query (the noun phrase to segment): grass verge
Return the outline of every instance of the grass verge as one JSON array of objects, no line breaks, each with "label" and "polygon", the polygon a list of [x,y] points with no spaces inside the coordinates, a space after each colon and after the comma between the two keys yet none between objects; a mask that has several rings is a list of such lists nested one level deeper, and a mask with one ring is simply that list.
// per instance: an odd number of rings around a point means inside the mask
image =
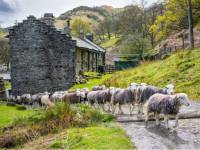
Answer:
[{"label": "grass verge", "polygon": [[0,104],[0,128],[10,125],[15,119],[20,117],[21,118],[22,118],[33,115],[36,112],[33,110],[20,110],[20,106],[8,106],[5,104]]},{"label": "grass verge", "polygon": [[108,149],[116,149],[114,150],[123,149],[133,149],[133,146],[131,142],[126,136],[124,132],[121,128],[115,126],[109,127],[111,126],[94,126],[96,127],[78,128],[73,128],[68,130],[67,135],[64,139],[54,141],[50,146],[49,148],[54,149],[93,149],[97,150]]}]

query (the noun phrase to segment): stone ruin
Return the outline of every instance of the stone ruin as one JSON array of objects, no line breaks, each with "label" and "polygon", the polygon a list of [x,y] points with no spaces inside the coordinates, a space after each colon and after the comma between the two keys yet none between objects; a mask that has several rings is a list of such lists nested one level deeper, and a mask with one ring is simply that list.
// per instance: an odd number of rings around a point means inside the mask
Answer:
[{"label": "stone ruin", "polygon": [[33,16],[29,16],[27,19],[13,27],[9,32],[9,38],[11,62],[11,71],[12,93],[14,95],[20,95],[26,93],[34,94],[36,93],[48,91],[48,92],[52,92],[60,90],[65,90],[73,85],[75,81],[75,51],[76,41],[71,39],[71,37],[56,30],[53,24],[54,19],[52,14],[46,14],[43,18],[37,19]]}]

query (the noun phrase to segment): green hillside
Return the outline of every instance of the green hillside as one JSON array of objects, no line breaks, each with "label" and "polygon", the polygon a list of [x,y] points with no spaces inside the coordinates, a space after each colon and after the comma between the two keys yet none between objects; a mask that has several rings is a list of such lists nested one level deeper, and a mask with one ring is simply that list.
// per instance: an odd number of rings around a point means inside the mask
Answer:
[{"label": "green hillside", "polygon": [[68,11],[67,11],[59,16],[60,17],[56,18],[55,26],[58,28],[62,28],[66,25],[66,21],[70,16],[70,18],[79,17],[87,19],[94,25],[99,23],[107,17],[117,13],[122,10],[124,9],[122,8],[114,8],[110,6],[106,6],[106,5],[104,6],[96,7],[80,6]]},{"label": "green hillside", "polygon": [[174,54],[168,58],[167,59],[154,62],[146,62],[136,68],[118,72],[112,75],[113,76],[102,83],[108,86],[125,87],[127,87],[131,82],[135,82],[139,83],[143,82],[157,86],[162,87],[166,85],[167,84],[174,84],[176,88],[175,87],[176,92],[184,92],[188,94],[190,98],[195,100],[200,99],[200,89],[199,91],[200,83],[200,49],[198,49],[191,51],[179,52],[175,54]]}]

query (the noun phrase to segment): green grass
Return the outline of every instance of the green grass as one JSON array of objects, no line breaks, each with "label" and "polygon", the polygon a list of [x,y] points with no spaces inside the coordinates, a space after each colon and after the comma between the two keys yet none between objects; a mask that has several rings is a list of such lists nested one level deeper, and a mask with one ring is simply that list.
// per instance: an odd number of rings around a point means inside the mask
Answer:
[{"label": "green grass", "polygon": [[112,35],[111,39],[106,40],[106,41],[101,44],[101,47],[105,48],[109,48],[116,45],[120,39],[121,38],[117,38],[113,36]]},{"label": "green grass", "polygon": [[22,117],[26,117],[30,115],[32,115],[36,112],[35,111],[31,110],[18,110],[19,106],[14,107],[12,106],[7,106],[4,104],[0,104],[0,128],[11,124],[16,118]]},{"label": "green grass", "polygon": [[124,131],[120,128],[115,126],[111,127],[101,126],[95,126],[97,127],[77,128],[73,128],[68,130],[68,136],[65,138],[64,139],[55,141],[50,147],[51,148],[60,149],[58,148],[69,149],[80,149],[78,150],[85,149],[93,149],[97,150],[108,149],[116,149],[114,150],[124,149],[128,150],[129,149],[133,149],[133,146],[131,142],[126,136]]},{"label": "green grass", "polygon": [[81,89],[82,88],[86,88],[86,87],[90,89],[92,89],[93,86],[100,85],[106,80],[112,76],[112,74],[108,74],[104,75],[97,79],[89,79],[87,83],[85,84],[77,84],[73,86],[70,90]]},{"label": "green grass", "polygon": [[175,86],[175,91],[178,92],[184,92],[188,94],[191,99],[196,100],[200,99],[200,89],[199,91],[200,85],[200,49],[198,49],[191,51],[179,52],[172,55],[164,60],[160,60],[155,62],[146,62],[136,68],[117,72],[110,77],[110,78],[106,80],[102,83],[108,86],[125,87],[126,87],[132,82],[140,83],[143,82],[157,86],[162,87],[163,87],[167,84],[174,84]]}]

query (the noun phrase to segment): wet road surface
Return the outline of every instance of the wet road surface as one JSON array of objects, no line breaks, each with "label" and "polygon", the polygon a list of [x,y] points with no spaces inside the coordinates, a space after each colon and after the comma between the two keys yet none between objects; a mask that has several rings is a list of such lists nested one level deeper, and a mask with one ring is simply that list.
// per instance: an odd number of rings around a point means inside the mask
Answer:
[{"label": "wet road surface", "polygon": [[[169,127],[172,129],[169,130],[164,127],[164,123],[162,120],[160,126],[156,126],[154,121],[150,121],[149,124],[148,128],[146,128],[144,122],[136,122],[138,121],[130,122],[129,122],[125,120],[130,120],[130,118],[136,118],[135,115],[130,117],[127,113],[127,109],[125,106],[123,109],[125,113],[125,115],[120,115],[119,114],[118,119],[123,120],[124,118],[124,123],[120,123],[121,125],[125,130],[127,134],[131,139],[133,143],[135,143],[136,148],[140,150],[158,150],[156,149],[165,150],[177,149],[186,150],[200,150],[200,118],[192,119],[185,119],[179,120],[179,128],[175,130],[172,130],[173,125],[174,127],[175,121],[170,119],[169,123]],[[181,108],[180,112],[183,113],[195,113],[200,112],[200,103],[196,102],[192,102],[190,107],[185,107]]]}]

